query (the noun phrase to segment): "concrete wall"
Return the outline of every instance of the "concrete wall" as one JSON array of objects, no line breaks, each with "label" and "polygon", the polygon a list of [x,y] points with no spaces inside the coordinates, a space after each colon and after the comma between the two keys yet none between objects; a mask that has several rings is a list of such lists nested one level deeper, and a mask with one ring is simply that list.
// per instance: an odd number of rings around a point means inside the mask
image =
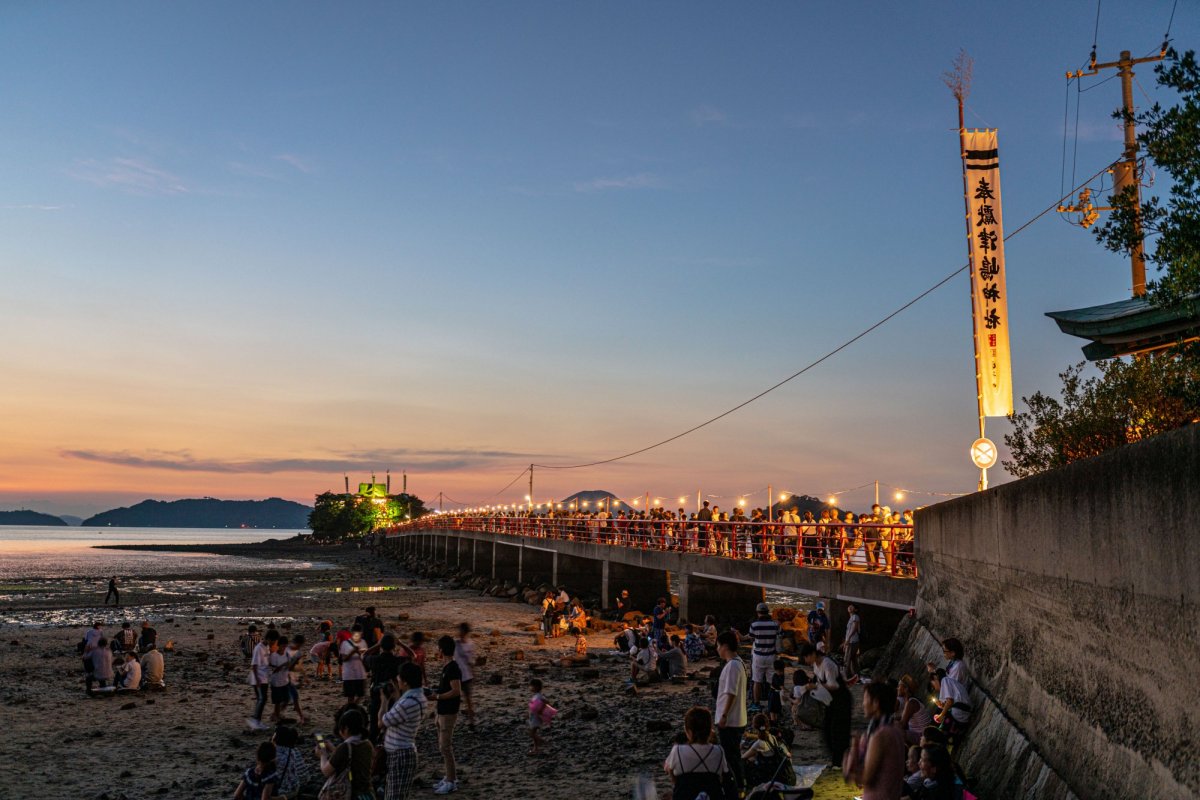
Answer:
[{"label": "concrete wall", "polygon": [[1200,796],[1200,726],[1193,673],[1200,659],[1200,428],[1193,426],[1055,471],[924,509],[916,515],[920,583],[914,624],[908,625],[891,669],[916,669],[924,658],[941,661],[937,640],[952,635],[965,642],[968,663],[979,686],[974,727],[960,753],[961,762],[985,798],[1192,798]]}]

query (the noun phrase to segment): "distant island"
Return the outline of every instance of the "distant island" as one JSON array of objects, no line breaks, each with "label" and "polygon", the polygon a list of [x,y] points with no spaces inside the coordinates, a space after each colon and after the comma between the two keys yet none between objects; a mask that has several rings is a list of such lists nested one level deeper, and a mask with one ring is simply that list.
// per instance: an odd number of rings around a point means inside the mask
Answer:
[{"label": "distant island", "polygon": [[28,510],[17,510],[15,511],[0,511],[0,525],[41,526],[66,526],[68,523],[59,517],[39,512]]},{"label": "distant island", "polygon": [[132,506],[109,510],[83,520],[82,525],[86,527],[162,527],[185,528],[268,528],[302,530],[308,527],[308,516],[312,509],[302,504],[277,498],[262,500],[223,500],[206,498],[171,501],[146,500]]},{"label": "distant island", "polygon": [[69,525],[74,526],[80,526],[84,518],[78,516],[65,514],[60,514],[59,517]]}]

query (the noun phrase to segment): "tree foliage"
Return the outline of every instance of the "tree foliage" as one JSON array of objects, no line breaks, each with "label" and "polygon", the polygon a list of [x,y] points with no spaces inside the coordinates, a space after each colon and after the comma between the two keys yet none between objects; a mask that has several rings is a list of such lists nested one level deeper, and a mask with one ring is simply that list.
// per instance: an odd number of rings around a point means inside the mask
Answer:
[{"label": "tree foliage", "polygon": [[[1039,392],[1022,399],[1028,410],[1012,415],[1013,432],[1004,437],[1013,457],[1001,463],[1013,476],[1026,477],[1200,420],[1200,345],[1182,343],[1153,355],[1096,362],[1100,374],[1084,378],[1085,362],[1061,372],[1061,399]],[[1180,55],[1173,48],[1155,69],[1159,85],[1176,91],[1180,103],[1167,109],[1158,104],[1134,117],[1140,128],[1139,143],[1151,161],[1171,179],[1167,198],[1152,197],[1136,208],[1132,188],[1113,198],[1115,209],[1096,233],[1098,241],[1111,251],[1128,253],[1137,241],[1137,212],[1149,243],[1147,261],[1157,269],[1160,277],[1150,282],[1150,300],[1161,306],[1174,306],[1200,293],[1200,71],[1193,50]],[[1114,115],[1124,119],[1123,110]]]},{"label": "tree foliage", "polygon": [[315,498],[314,507],[308,518],[310,528],[316,538],[323,540],[337,540],[364,536],[373,531],[425,514],[427,510],[419,497],[403,493],[375,499],[331,492],[325,492]]},{"label": "tree foliage", "polygon": [[356,502],[355,496],[330,492],[326,492],[316,496],[313,510],[309,516],[309,526],[316,538],[326,540],[334,540],[364,535],[372,529],[374,522],[374,512],[368,503]]},{"label": "tree foliage", "polygon": [[[1155,69],[1158,85],[1174,90],[1179,96],[1179,103],[1166,109],[1158,103],[1133,117],[1140,128],[1138,142],[1150,160],[1170,178],[1170,187],[1167,199],[1152,196],[1136,208],[1132,187],[1113,198],[1114,210],[1096,232],[1098,241],[1113,252],[1129,253],[1137,239],[1135,222],[1140,213],[1141,223],[1147,239],[1147,262],[1157,268],[1161,276],[1149,282],[1149,295],[1156,304],[1169,306],[1200,292],[1200,70],[1193,50],[1180,55],[1172,48]],[[1120,109],[1113,116],[1124,120],[1125,111]]]},{"label": "tree foliage", "polygon": [[1015,477],[1025,477],[1062,466],[1200,420],[1200,347],[1193,344],[1129,360],[1115,359],[1097,362],[1100,375],[1083,378],[1084,361],[1059,374],[1063,385],[1060,399],[1038,392],[1023,400],[1028,410],[1012,415],[1013,431],[1004,437],[1013,457],[1001,463]]}]

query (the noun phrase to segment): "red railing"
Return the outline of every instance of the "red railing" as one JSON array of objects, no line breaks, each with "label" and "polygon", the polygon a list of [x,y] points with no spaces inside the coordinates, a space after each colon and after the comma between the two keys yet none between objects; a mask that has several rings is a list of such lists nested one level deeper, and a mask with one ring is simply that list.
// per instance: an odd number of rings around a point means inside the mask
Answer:
[{"label": "red railing", "polygon": [[458,530],[501,535],[563,540],[615,546],[693,553],[718,558],[754,559],[809,568],[876,573],[901,578],[916,578],[913,525],[898,524],[801,522],[797,524],[776,522],[613,519],[562,517],[471,515],[438,513],[395,527],[385,533],[393,535],[430,530]]}]

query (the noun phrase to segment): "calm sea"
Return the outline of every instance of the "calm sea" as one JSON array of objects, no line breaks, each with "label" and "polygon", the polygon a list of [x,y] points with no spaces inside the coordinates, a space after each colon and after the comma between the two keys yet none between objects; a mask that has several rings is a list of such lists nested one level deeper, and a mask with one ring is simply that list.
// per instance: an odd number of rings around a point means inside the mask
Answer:
[{"label": "calm sea", "polygon": [[[224,598],[229,591],[269,585],[263,578],[278,578],[280,573],[327,568],[330,564],[289,558],[267,559],[202,553],[96,549],[96,545],[259,543],[268,539],[288,539],[300,531],[287,530],[37,527],[0,526],[0,625],[37,626],[80,626],[99,618],[110,621],[146,619],[159,620],[174,614],[204,612],[210,616],[230,613]],[[108,577],[118,575],[123,608],[111,611],[103,606]]]},{"label": "calm sea", "polygon": [[[84,579],[110,575],[155,577],[170,574],[204,575],[218,572],[262,570],[262,559],[198,553],[147,552],[97,549],[96,545],[253,543],[273,539],[290,538],[301,531],[282,530],[139,528],[107,528],[0,526],[0,580],[9,583],[23,579],[68,578]],[[311,568],[314,563],[296,560],[280,560],[272,563],[272,569]]]}]

